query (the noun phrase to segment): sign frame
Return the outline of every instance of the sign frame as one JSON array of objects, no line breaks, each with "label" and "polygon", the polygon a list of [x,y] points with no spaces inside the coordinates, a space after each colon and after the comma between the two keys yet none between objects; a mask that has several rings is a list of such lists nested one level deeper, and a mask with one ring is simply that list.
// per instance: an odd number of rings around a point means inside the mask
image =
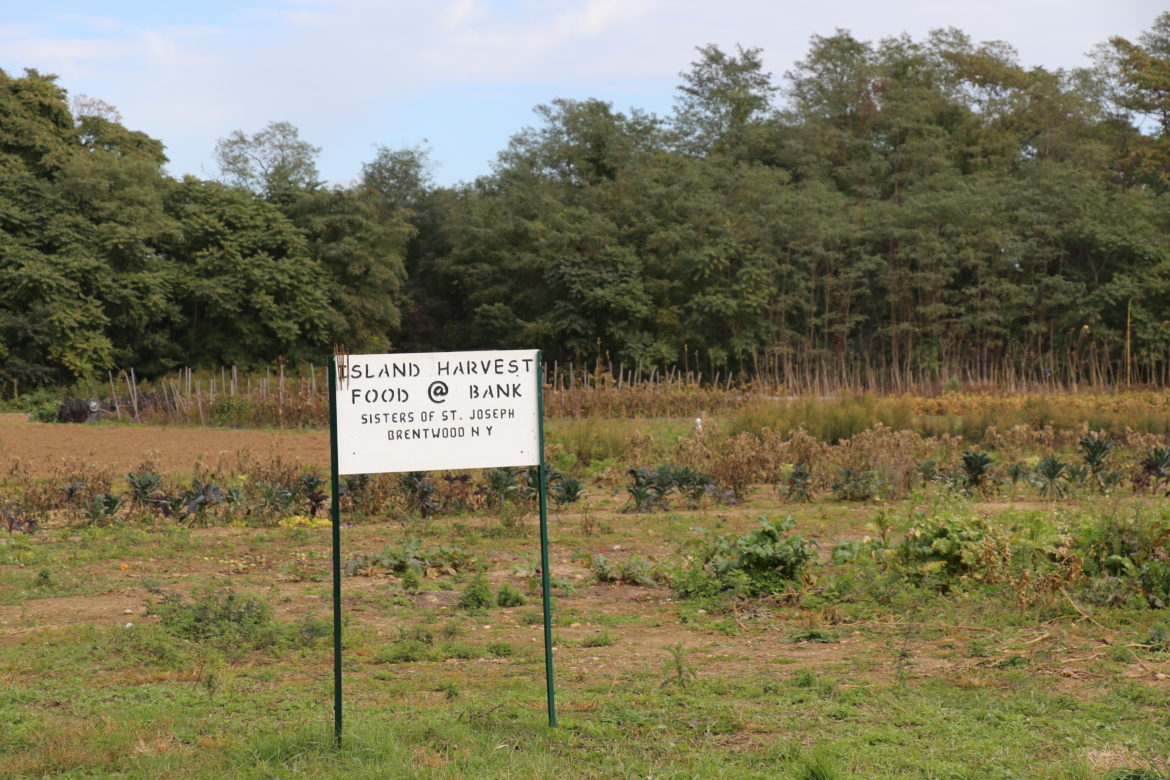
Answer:
[{"label": "sign frame", "polygon": [[[414,467],[399,468],[405,461],[379,459],[381,466],[393,467],[353,473],[392,473],[396,471],[431,470],[450,468],[477,468],[507,465],[535,465],[537,469],[539,514],[541,576],[545,653],[546,696],[549,727],[557,727],[553,662],[551,595],[547,521],[547,487],[548,477],[544,454],[542,356],[539,350],[522,352],[531,355],[533,360],[532,379],[535,391],[535,464],[502,462],[497,458],[488,457],[488,465],[468,465],[466,457],[456,462],[460,465],[437,466],[442,460],[428,460],[426,469]],[[338,392],[340,383],[348,381],[348,376],[339,376],[339,358],[343,359],[346,372],[353,358],[384,358],[392,356],[334,354],[329,356],[327,367],[329,391],[331,477],[332,579],[334,686],[334,744],[341,747],[343,727],[343,710],[340,517],[341,431],[338,422]],[[435,361],[446,355],[449,360],[466,359],[469,355],[481,360],[517,359],[521,351],[418,353],[411,356],[419,360]],[[503,456],[503,462],[517,457],[526,458],[520,449]],[[344,468],[352,468],[356,454],[352,450]],[[352,425],[348,425],[345,432],[352,439]],[[397,357],[408,359],[409,353],[400,353]]]}]

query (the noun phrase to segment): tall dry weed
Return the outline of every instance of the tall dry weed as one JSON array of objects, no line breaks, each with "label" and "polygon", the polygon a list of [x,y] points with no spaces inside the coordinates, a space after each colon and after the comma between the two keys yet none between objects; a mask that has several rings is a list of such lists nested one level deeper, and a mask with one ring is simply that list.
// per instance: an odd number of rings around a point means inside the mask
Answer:
[{"label": "tall dry weed", "polygon": [[765,447],[759,438],[749,433],[742,434],[725,439],[715,446],[711,463],[707,471],[716,484],[733,492],[736,498],[744,498],[748,493],[750,486],[763,481],[763,477],[767,470],[768,459]]},{"label": "tall dry weed", "polygon": [[890,497],[900,497],[912,486],[918,472],[918,464],[930,450],[930,444],[917,432],[909,430],[892,430],[879,423],[873,427],[857,434],[834,449],[836,468],[861,472],[874,471]]}]

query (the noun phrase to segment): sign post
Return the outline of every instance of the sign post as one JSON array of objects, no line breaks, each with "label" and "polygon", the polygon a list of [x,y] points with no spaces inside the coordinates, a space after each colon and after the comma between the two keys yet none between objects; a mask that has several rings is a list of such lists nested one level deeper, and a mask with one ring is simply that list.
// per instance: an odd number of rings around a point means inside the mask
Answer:
[{"label": "sign post", "polygon": [[538,474],[539,527],[540,537],[541,574],[544,630],[547,709],[550,727],[556,727],[556,722],[551,620],[550,566],[549,562],[547,520],[547,493],[548,479],[544,453],[543,405],[540,358],[538,351],[536,369],[538,444],[539,457]]},{"label": "sign post", "polygon": [[340,556],[340,475],[536,465],[538,479],[547,699],[550,726],[556,726],[552,655],[550,582],[547,531],[547,470],[544,462],[541,357],[537,350],[331,356],[329,363],[332,480],[335,742],[340,746],[342,723]]},{"label": "sign post", "polygon": [[337,430],[337,375],[336,356],[330,356],[328,363],[330,418],[331,482],[332,575],[333,583],[332,603],[333,607],[334,675],[334,742],[337,747],[341,746],[342,724],[342,669],[341,660],[342,638],[341,609],[340,510],[340,484]]}]

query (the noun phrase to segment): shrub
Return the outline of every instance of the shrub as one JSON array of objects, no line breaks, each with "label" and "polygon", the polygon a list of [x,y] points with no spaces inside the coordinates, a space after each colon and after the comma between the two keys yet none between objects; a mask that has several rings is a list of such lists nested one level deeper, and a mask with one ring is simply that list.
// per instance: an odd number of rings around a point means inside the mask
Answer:
[{"label": "shrub", "polygon": [[[1166,551],[1170,543],[1170,520],[1163,513],[1151,518],[1141,515],[1125,518],[1111,516],[1083,526],[1078,534],[1077,545],[1083,555],[1085,573],[1099,581],[1096,583],[1098,594],[1111,594],[1107,601],[1124,601],[1128,593],[1137,593],[1150,608],[1165,608],[1170,605],[1170,554]],[[1110,581],[1115,587],[1107,587]]]},{"label": "shrub", "polygon": [[106,492],[93,496],[86,504],[81,513],[91,525],[104,526],[112,522],[123,502],[122,496]]},{"label": "shrub", "polygon": [[254,409],[252,401],[246,397],[238,395],[218,395],[211,405],[212,424],[218,426],[241,427],[250,424]]},{"label": "shrub", "polygon": [[409,592],[416,592],[420,589],[421,585],[417,569],[412,566],[407,566],[405,570],[402,572],[401,585],[404,591]]},{"label": "shrub", "polygon": [[517,469],[509,467],[491,468],[486,475],[487,481],[486,490],[490,498],[490,503],[500,510],[508,502],[517,501],[525,497],[527,485],[519,482],[520,473]]},{"label": "shrub", "polygon": [[1165,490],[1170,481],[1170,447],[1165,448],[1153,447],[1147,451],[1139,464],[1140,472],[1134,479],[1135,490],[1152,491]]},{"label": "shrub", "polygon": [[655,483],[661,486],[665,494],[674,490],[684,497],[689,505],[696,506],[706,494],[713,481],[709,474],[684,466],[675,466],[665,465],[655,470],[653,477]]},{"label": "shrub", "polygon": [[524,606],[527,602],[523,594],[516,588],[509,584],[505,583],[498,592],[496,599],[497,606],[506,608]]},{"label": "shrub", "polygon": [[427,660],[433,656],[433,649],[429,644],[415,639],[406,639],[397,641],[385,647],[377,652],[374,657],[375,663],[409,663]]},{"label": "shrub", "polygon": [[712,481],[731,494],[731,498],[738,501],[746,497],[751,484],[763,480],[762,467],[769,462],[769,453],[757,436],[747,433],[742,433],[724,441],[718,445],[710,466]]},{"label": "shrub", "polygon": [[796,524],[790,516],[772,522],[762,515],[759,519],[760,528],[737,538],[721,535],[706,540],[689,565],[672,576],[672,587],[677,595],[685,598],[717,595],[721,593],[756,596],[783,592],[803,577],[807,565],[813,557],[817,542],[795,535],[786,535]]},{"label": "shrub", "polygon": [[585,638],[581,640],[581,647],[586,648],[607,647],[615,644],[615,640],[607,630],[602,630],[601,632]]},{"label": "shrub", "polygon": [[548,493],[558,507],[578,502],[583,496],[583,485],[579,479],[558,474],[555,482],[550,474]]},{"label": "shrub", "polygon": [[331,618],[316,618],[310,615],[305,615],[291,626],[290,635],[293,644],[306,647],[314,645],[318,639],[328,636],[332,633],[333,622]]},{"label": "shrub", "polygon": [[399,475],[398,484],[398,489],[404,497],[409,511],[417,511],[422,518],[428,518],[436,512],[438,507],[436,497],[437,487],[427,476],[424,472],[409,472]]},{"label": "shrub", "polygon": [[1115,443],[1103,435],[1092,433],[1081,438],[1078,443],[1086,466],[1093,477],[1100,482],[1105,471],[1107,458],[1115,447]]},{"label": "shrub", "polygon": [[485,610],[491,607],[493,602],[491,587],[481,572],[467,584],[461,593],[458,604],[460,608],[471,610]]},{"label": "shrub", "polygon": [[181,494],[179,503],[183,512],[195,521],[203,521],[210,507],[224,502],[225,498],[222,488],[213,482],[194,479],[190,487]]},{"label": "shrub", "polygon": [[349,512],[356,512],[364,508],[369,500],[371,491],[371,478],[369,474],[358,474],[354,475],[342,475],[339,493],[339,500],[342,510]]},{"label": "shrub", "polygon": [[515,650],[512,646],[505,642],[496,641],[490,643],[485,647],[485,651],[493,657],[502,658],[511,656],[515,654]]},{"label": "shrub", "polygon": [[951,511],[920,519],[909,530],[894,551],[895,562],[904,567],[901,572],[912,580],[929,584],[945,593],[959,578],[984,583],[998,583],[1009,579],[1013,553],[1010,534],[990,525],[986,518],[960,511]]},{"label": "shrub", "polygon": [[652,472],[645,468],[632,469],[628,470],[627,474],[631,477],[633,484],[626,488],[630,498],[624,511],[641,513],[649,512],[656,508],[667,509],[665,497],[672,486],[668,484],[663,484],[658,481],[658,472]]},{"label": "shrub", "polygon": [[1048,454],[1037,464],[1035,472],[1035,480],[1040,491],[1041,496],[1046,498],[1057,499],[1065,497],[1070,489],[1066,464],[1053,454]]},{"label": "shrub", "polygon": [[144,467],[136,471],[130,472],[124,476],[130,489],[130,500],[136,505],[141,506],[161,495],[163,483],[163,475],[155,472],[148,468]]},{"label": "shrub", "polygon": [[470,660],[478,657],[479,653],[473,646],[460,642],[443,642],[438,649],[438,655],[445,659],[449,658],[463,660]]},{"label": "shrub", "polygon": [[807,465],[803,463],[798,463],[793,466],[791,471],[787,476],[781,489],[781,493],[786,500],[799,503],[811,502],[813,497],[812,474]]}]

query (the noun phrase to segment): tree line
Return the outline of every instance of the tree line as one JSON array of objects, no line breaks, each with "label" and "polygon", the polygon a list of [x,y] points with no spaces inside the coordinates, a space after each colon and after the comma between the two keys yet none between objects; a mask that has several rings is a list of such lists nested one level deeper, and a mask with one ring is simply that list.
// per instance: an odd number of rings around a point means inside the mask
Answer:
[{"label": "tree line", "polygon": [[163,143],[126,128],[101,101],[73,101],[50,75],[0,76],[0,380],[25,386],[65,382],[130,365],[148,377],[179,366],[313,360],[340,344],[354,352],[540,347],[547,359],[643,368],[673,366],[807,387],[819,381],[893,389],[949,381],[1170,382],[1170,12],[1135,41],[1115,37],[1095,50],[1090,66],[1070,72],[1024,67],[1006,43],[975,43],[955,28],[867,43],[844,31],[812,38],[807,54],[778,80],[764,70],[759,49],[704,47],[681,79],[672,116],[617,110],[605,100],[556,100],[536,108],[538,122],[514,135],[488,175],[458,186],[434,186],[427,149],[380,147],[351,187],[325,187],[319,180],[313,147],[288,123],[274,122],[251,136],[239,130],[218,143],[219,180],[168,177]]}]

